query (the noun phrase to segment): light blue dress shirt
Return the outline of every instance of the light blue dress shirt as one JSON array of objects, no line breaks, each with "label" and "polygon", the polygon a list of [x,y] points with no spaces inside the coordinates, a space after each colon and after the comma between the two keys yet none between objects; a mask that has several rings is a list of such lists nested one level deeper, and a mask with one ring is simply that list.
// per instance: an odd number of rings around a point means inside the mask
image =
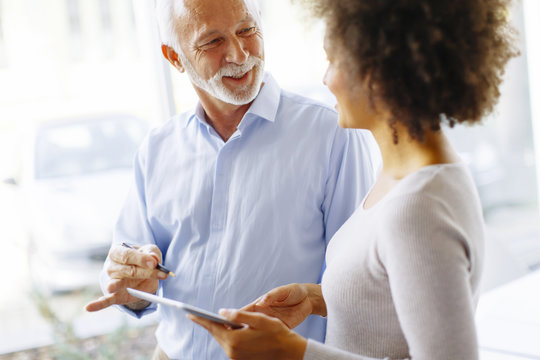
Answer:
[{"label": "light blue dress shirt", "polygon": [[[281,90],[273,78],[266,73],[263,87],[231,138],[225,143],[207,122],[201,105],[194,112],[181,114],[150,133],[138,151],[135,162],[135,183],[121,212],[115,231],[114,243],[155,244],[162,250],[165,266],[177,275],[160,282],[161,295],[216,312],[221,308],[240,308],[275,287],[293,282],[320,283],[326,247],[332,236],[353,212],[372,184],[375,174],[372,153],[378,154],[369,132],[340,129],[335,111],[312,100]],[[160,322],[156,334],[159,345],[171,359],[208,360],[226,359],[225,353],[207,331],[187,319],[182,311],[170,307],[158,306]],[[322,341],[325,333],[324,318],[310,317],[295,330],[304,336]],[[140,316],[155,310],[155,305],[131,314]],[[103,286],[108,280],[104,271],[101,280]]]}]

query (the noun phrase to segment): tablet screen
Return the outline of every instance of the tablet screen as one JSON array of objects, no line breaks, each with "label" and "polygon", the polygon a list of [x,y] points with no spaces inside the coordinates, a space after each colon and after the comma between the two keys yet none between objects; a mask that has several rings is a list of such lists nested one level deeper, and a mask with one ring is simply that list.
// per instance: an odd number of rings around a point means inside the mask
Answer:
[{"label": "tablet screen", "polygon": [[129,288],[127,288],[128,293],[136,297],[150,302],[157,303],[164,305],[171,306],[178,308],[194,315],[219,323],[227,325],[234,329],[244,328],[244,326],[240,324],[232,322],[219,315],[181,302],[151,294],[141,291]]}]

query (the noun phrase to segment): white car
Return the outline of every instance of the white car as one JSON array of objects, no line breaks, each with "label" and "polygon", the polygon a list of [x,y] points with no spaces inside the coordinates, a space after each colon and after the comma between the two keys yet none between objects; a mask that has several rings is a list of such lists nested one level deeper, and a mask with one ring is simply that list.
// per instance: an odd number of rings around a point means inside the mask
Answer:
[{"label": "white car", "polygon": [[137,148],[148,129],[147,123],[135,117],[127,115],[103,115],[98,116],[46,122],[39,125],[27,136],[23,144],[20,174],[10,182],[18,186],[21,195],[24,220],[27,225],[28,240],[27,245],[30,270],[34,284],[39,289],[48,293],[66,292],[98,284],[98,275],[111,243],[113,226],[130,184],[132,163]]}]

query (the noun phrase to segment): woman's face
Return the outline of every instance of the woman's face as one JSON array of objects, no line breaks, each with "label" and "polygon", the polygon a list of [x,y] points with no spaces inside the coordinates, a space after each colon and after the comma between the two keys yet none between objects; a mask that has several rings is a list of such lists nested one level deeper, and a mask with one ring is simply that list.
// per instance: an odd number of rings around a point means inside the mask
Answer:
[{"label": "woman's face", "polygon": [[344,64],[345,60],[341,51],[335,51],[336,47],[332,45],[331,41],[328,36],[325,36],[324,47],[327,55],[328,63],[328,67],[323,79],[323,82],[335,96],[337,101],[336,108],[339,114],[339,125],[344,128],[354,128],[371,129],[374,121],[374,111],[369,100],[369,92],[366,80],[359,84],[354,84],[354,80]]}]

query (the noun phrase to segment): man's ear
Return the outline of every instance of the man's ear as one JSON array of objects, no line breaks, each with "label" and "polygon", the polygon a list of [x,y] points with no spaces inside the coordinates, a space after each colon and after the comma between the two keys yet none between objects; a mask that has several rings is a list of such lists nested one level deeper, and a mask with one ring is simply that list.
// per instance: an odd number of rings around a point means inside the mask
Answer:
[{"label": "man's ear", "polygon": [[168,45],[162,44],[161,46],[162,52],[164,56],[178,71],[183,72],[185,71],[183,66],[175,50],[169,46]]}]

